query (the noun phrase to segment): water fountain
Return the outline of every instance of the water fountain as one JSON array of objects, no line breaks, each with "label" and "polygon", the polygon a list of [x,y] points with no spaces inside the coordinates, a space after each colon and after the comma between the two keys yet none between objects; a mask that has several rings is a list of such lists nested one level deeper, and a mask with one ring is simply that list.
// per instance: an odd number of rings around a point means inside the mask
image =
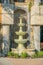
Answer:
[{"label": "water fountain", "polygon": [[27,39],[23,39],[23,37],[27,32],[26,30],[25,33],[22,29],[22,25],[23,26],[26,24],[22,23],[22,16],[20,16],[20,23],[17,25],[20,27],[19,31],[15,32],[17,36],[18,34],[19,38],[20,39],[14,39],[14,41],[18,44],[18,48],[17,48],[20,54],[23,50],[24,48],[25,50],[23,43],[24,45],[27,41]]}]

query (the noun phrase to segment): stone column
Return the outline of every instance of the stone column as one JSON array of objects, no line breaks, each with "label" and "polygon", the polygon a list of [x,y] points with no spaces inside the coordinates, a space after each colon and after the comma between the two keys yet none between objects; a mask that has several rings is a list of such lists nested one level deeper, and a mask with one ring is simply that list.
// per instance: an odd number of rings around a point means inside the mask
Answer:
[{"label": "stone column", "polygon": [[9,36],[9,26],[5,25],[4,27],[3,25],[3,41],[2,45],[3,53],[6,54],[7,54],[7,53],[9,50],[10,43]]},{"label": "stone column", "polygon": [[26,14],[28,15],[27,25],[28,27],[27,32],[28,30],[28,40],[30,40],[30,35],[29,37],[30,31],[30,13]]},{"label": "stone column", "polygon": [[34,49],[34,26],[31,25],[30,28],[30,48],[33,49]]},{"label": "stone column", "polygon": [[34,5],[39,5],[40,1],[41,0],[34,0]]},{"label": "stone column", "polygon": [[40,50],[40,26],[34,26],[34,40],[35,50],[36,48],[39,52]]},{"label": "stone column", "polygon": [[29,48],[30,40],[30,14],[27,10],[27,19],[28,17],[27,22],[27,27],[28,37],[27,48]]}]

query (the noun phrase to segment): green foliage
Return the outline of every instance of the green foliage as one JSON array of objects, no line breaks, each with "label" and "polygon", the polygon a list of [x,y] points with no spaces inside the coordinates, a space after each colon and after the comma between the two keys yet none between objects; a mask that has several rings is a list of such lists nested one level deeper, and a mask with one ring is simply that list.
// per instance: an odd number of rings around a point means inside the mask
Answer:
[{"label": "green foliage", "polygon": [[8,52],[8,56],[11,57],[15,56],[14,55],[14,53],[12,52]]},{"label": "green foliage", "polygon": [[38,53],[38,57],[43,57],[43,51],[41,51]]},{"label": "green foliage", "polygon": [[18,53],[8,52],[8,57],[19,58],[26,58],[31,56],[29,55],[27,54],[29,53],[23,52],[19,55]]},{"label": "green foliage", "polygon": [[19,58],[19,54],[18,53],[14,53],[14,58]]},{"label": "green foliage", "polygon": [[8,52],[8,57],[10,57],[19,58],[19,54],[18,53]]},{"label": "green foliage", "polygon": [[31,11],[31,7],[33,6],[33,2],[35,1],[31,0],[28,6],[29,12]]},{"label": "green foliage", "polygon": [[38,56],[37,54],[34,54],[30,57],[35,58],[39,57]]},{"label": "green foliage", "polygon": [[22,52],[20,56],[22,57],[20,58],[25,58],[29,57],[28,53],[24,52]]},{"label": "green foliage", "polygon": [[41,52],[38,52],[32,55],[32,58],[38,58],[43,57],[43,51],[39,51]]},{"label": "green foliage", "polygon": [[[19,58],[27,58],[31,56],[27,53],[25,52],[23,52],[19,55],[18,53],[8,52],[8,57]],[[33,58],[43,58],[43,51],[37,52],[37,51],[30,57]]]}]

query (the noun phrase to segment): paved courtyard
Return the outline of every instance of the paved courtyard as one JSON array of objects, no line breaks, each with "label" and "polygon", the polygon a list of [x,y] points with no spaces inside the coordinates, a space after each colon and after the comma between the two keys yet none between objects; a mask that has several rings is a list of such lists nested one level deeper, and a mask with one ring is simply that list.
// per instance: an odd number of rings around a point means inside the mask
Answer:
[{"label": "paved courtyard", "polygon": [[33,59],[16,59],[12,58],[14,59],[10,58],[0,58],[0,65],[43,65],[43,58]]},{"label": "paved courtyard", "polygon": [[0,58],[0,65],[14,65],[13,62],[10,61],[10,58],[9,60],[6,58]]}]

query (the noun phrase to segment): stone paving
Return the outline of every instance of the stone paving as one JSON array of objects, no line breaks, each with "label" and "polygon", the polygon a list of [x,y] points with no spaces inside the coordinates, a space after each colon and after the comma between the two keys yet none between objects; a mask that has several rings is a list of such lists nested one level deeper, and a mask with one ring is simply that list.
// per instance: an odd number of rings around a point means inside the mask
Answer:
[{"label": "stone paving", "polygon": [[14,63],[14,65],[43,65],[43,58],[38,58],[34,59],[8,59]]},{"label": "stone paving", "polygon": [[1,61],[0,64],[1,65],[2,65]]},{"label": "stone paving", "polygon": [[0,58],[0,65],[14,65],[11,61],[6,58]]},{"label": "stone paving", "polygon": [[0,58],[0,65],[43,65],[43,58],[30,59],[20,59],[8,58]]}]

